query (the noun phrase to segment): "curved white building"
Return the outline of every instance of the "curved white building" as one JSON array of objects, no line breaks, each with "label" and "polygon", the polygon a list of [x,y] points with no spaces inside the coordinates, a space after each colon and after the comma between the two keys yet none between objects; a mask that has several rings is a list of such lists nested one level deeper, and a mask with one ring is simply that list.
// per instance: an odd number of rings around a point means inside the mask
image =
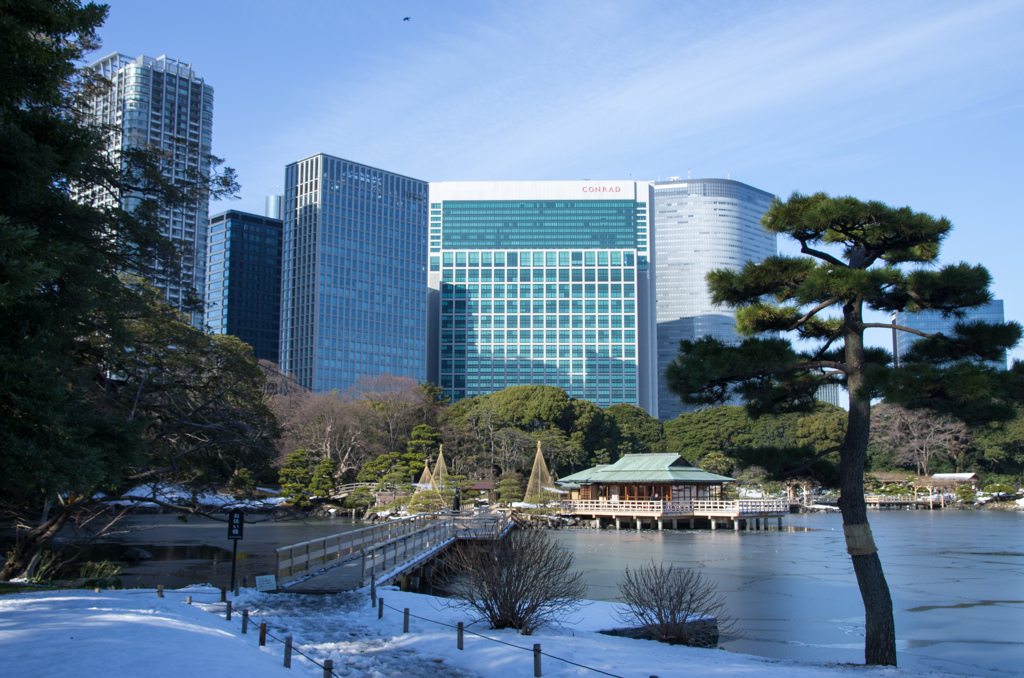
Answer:
[{"label": "curved white building", "polygon": [[734,330],[734,316],[731,309],[713,306],[705,279],[709,271],[722,268],[739,269],[746,261],[760,261],[776,253],[776,237],[762,229],[759,221],[770,205],[773,195],[740,182],[720,179],[672,179],[653,183],[653,268],[655,272],[656,298],[658,393],[658,416],[662,421],[671,419],[688,410],[666,386],[665,369],[678,353],[680,341],[708,335],[727,341],[739,339]]}]

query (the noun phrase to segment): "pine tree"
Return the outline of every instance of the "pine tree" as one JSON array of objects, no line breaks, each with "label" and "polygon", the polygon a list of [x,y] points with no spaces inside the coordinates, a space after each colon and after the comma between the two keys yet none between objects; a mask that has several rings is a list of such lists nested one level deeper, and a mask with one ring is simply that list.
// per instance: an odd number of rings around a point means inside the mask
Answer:
[{"label": "pine tree", "polygon": [[288,454],[281,469],[279,479],[281,490],[280,496],[300,508],[309,506],[310,487],[312,480],[311,460],[307,451],[301,449]]},{"label": "pine tree", "polygon": [[[739,395],[753,416],[786,408],[810,408],[819,385],[832,380],[848,389],[850,401],[846,434],[840,446],[840,503],[847,542],[866,612],[865,657],[867,664],[896,665],[895,631],[890,594],[868,523],[862,487],[873,398],[883,397],[911,407],[928,407],[965,417],[995,416],[1008,408],[1001,400],[1024,375],[1024,366],[1018,363],[1009,373],[994,370],[983,361],[996,359],[1021,339],[1019,324],[958,323],[952,336],[932,335],[897,325],[894,330],[922,335],[902,368],[892,369],[890,353],[864,345],[865,330],[876,328],[892,333],[894,325],[865,321],[865,309],[886,312],[936,310],[952,318],[991,301],[989,273],[982,267],[960,263],[930,269],[951,226],[948,220],[879,203],[822,194],[807,196],[794,193],[788,201],[775,200],[761,222],[767,230],[788,236],[800,244],[802,256],[778,256],[734,270],[717,270],[707,276],[714,303],[735,307],[737,331],[746,338],[736,346],[709,337],[681,343],[680,354],[665,373],[669,386],[686,404],[717,405]],[[796,348],[783,334],[792,332],[803,342]]]}]

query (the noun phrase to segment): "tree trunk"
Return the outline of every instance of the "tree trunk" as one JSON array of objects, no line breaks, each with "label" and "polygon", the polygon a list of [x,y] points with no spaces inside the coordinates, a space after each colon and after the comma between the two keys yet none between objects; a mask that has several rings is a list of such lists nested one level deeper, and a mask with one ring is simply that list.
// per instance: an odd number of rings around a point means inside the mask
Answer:
[{"label": "tree trunk", "polygon": [[871,665],[897,665],[892,601],[868,523],[863,486],[863,477],[870,431],[870,400],[858,393],[863,384],[865,367],[860,303],[846,305],[844,313],[848,330],[846,334],[846,358],[850,404],[847,433],[842,446],[840,468],[840,485],[841,491],[839,503],[843,518],[847,549],[851,557],[865,609],[865,663]]},{"label": "tree trunk", "polygon": [[43,521],[40,525],[22,534],[0,572],[0,581],[8,581],[24,573],[29,568],[33,561],[42,550],[64,526],[78,507],[78,503],[73,502],[64,505],[56,514]]}]

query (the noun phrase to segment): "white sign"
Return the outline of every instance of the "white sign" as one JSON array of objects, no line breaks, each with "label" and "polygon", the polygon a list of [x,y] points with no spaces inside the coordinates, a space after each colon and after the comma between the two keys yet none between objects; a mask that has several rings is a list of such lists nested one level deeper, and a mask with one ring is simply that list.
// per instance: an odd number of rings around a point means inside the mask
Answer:
[{"label": "white sign", "polygon": [[255,577],[257,592],[273,591],[277,589],[276,579],[276,575],[264,575]]}]

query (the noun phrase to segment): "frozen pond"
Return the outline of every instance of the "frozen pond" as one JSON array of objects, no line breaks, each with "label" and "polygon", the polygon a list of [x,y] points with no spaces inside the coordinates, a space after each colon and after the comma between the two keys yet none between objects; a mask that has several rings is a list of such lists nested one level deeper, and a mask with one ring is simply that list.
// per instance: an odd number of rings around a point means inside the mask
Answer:
[{"label": "frozen pond", "polygon": [[[576,554],[575,565],[585,573],[591,599],[618,600],[617,581],[626,565],[634,567],[654,559],[699,568],[718,585],[745,636],[722,642],[728,650],[770,657],[856,663],[863,662],[863,608],[844,542],[839,514],[787,515],[783,524],[795,532],[649,531],[572,530],[550,533]],[[894,603],[900,665],[909,668],[994,676],[1020,676],[1024,642],[1024,513],[985,511],[879,511],[869,515]],[[226,523],[192,519],[185,525],[171,516],[140,516],[132,522],[152,528],[129,534],[98,556],[117,558],[129,544],[151,549],[155,560],[126,570],[122,576],[127,586],[173,586],[207,582],[226,587],[230,573],[230,551]],[[336,518],[247,525],[239,549],[239,576],[271,572],[275,547],[361,527],[349,519]]]}]

